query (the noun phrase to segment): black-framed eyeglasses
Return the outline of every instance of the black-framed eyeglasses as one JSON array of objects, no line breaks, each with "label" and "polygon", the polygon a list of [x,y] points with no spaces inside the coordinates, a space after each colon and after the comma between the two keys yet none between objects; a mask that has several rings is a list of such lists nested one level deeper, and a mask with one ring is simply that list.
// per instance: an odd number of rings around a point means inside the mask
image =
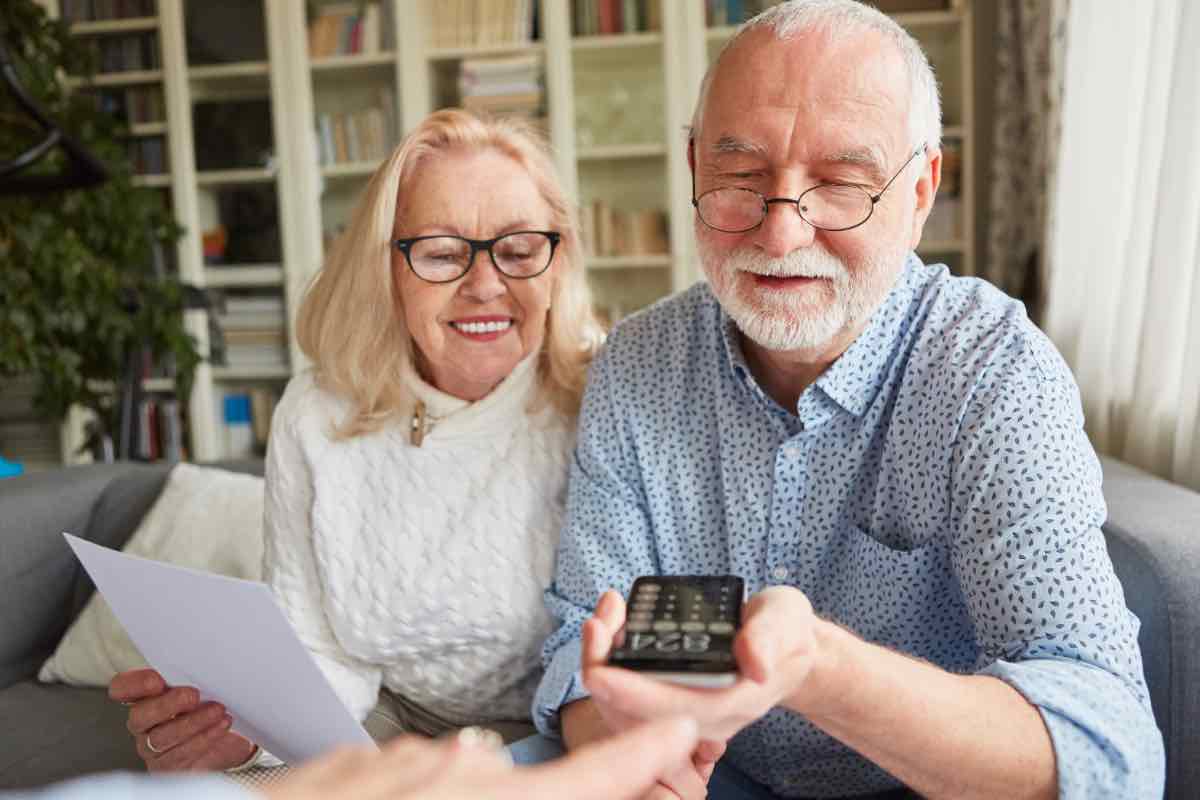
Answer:
[{"label": "black-framed eyeglasses", "polygon": [[392,245],[403,252],[410,268],[416,276],[430,283],[449,283],[461,278],[471,269],[478,251],[486,251],[495,267],[507,277],[518,279],[530,279],[542,274],[550,266],[555,250],[562,238],[560,233],[551,231],[514,231],[489,240],[475,240],[453,235],[435,235],[393,240]]},{"label": "black-framed eyeglasses", "polygon": [[928,150],[927,144],[921,144],[879,191],[873,194],[865,187],[853,184],[824,183],[811,187],[796,198],[778,197],[768,198],[756,190],[736,187],[717,187],[696,197],[694,170],[692,177],[692,202],[700,219],[707,227],[726,233],[744,233],[762,226],[771,204],[793,204],[801,218],[814,228],[835,232],[853,229],[867,222],[880,198],[914,159]]}]

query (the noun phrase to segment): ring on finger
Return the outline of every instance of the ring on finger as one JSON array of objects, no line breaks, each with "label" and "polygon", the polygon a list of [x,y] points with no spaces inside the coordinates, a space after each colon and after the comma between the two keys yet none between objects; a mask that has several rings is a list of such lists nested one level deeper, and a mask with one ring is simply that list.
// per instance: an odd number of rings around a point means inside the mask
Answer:
[{"label": "ring on finger", "polygon": [[156,755],[160,755],[166,751],[166,749],[160,750],[154,747],[152,743],[151,738],[148,732],[145,737],[145,745],[148,750]]}]

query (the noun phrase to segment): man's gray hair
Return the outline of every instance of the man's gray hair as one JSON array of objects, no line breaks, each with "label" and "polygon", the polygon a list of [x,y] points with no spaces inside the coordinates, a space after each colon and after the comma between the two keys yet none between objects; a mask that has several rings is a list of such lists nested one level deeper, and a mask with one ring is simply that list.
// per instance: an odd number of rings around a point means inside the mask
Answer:
[{"label": "man's gray hair", "polygon": [[896,46],[906,65],[910,86],[908,122],[914,146],[926,142],[932,150],[940,146],[942,132],[941,105],[937,81],[927,58],[919,43],[897,22],[873,7],[854,0],[787,0],[761,13],[742,25],[724,46],[704,76],[691,124],[692,136],[699,130],[713,76],[723,56],[732,45],[750,31],[767,28],[780,40],[786,40],[810,31],[821,32],[836,42],[869,31],[879,33]]}]

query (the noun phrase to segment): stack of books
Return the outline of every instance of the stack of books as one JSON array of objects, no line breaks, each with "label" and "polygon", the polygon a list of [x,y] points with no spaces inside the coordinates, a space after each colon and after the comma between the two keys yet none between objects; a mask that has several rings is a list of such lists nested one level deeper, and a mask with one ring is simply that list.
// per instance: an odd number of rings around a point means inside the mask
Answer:
[{"label": "stack of books", "polygon": [[535,38],[536,18],[536,0],[427,0],[430,4],[431,33],[432,43],[435,48],[510,46],[528,43]]},{"label": "stack of books", "polygon": [[382,33],[381,10],[378,2],[365,3],[351,3],[322,6],[319,16],[309,24],[308,33],[309,54],[312,59],[326,58],[335,56],[379,53],[382,48]]},{"label": "stack of books", "polygon": [[541,77],[541,60],[537,53],[499,58],[483,59],[464,59],[459,67],[458,86],[461,104],[464,108],[496,114],[536,118],[542,115],[544,93]]},{"label": "stack of books", "polygon": [[395,102],[391,91],[387,88],[379,90],[379,104],[350,113],[340,114],[320,113],[317,117],[318,162],[324,165],[382,160],[389,153],[395,141]]},{"label": "stack of books", "polygon": [[661,30],[662,24],[661,13],[662,3],[672,0],[575,0],[572,11],[573,34],[577,36],[606,35]]},{"label": "stack of books", "polygon": [[285,309],[282,295],[228,295],[223,298],[217,314],[217,321],[223,342],[223,363],[228,367],[267,370],[286,367],[288,362]]},{"label": "stack of books", "polygon": [[583,210],[581,224],[585,251],[588,255],[605,257],[638,256],[670,253],[667,215],[663,210],[651,209],[628,211],[615,209],[603,201],[595,200]]}]

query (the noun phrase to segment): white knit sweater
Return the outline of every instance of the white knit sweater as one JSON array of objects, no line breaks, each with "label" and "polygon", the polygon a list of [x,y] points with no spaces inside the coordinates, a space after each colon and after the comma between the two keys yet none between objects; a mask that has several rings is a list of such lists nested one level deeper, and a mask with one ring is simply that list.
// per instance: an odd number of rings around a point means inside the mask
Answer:
[{"label": "white knit sweater", "polygon": [[318,387],[311,373],[299,374],[290,382],[273,419],[267,462],[264,575],[291,623],[349,709],[362,721],[374,704],[381,685],[457,723],[526,719],[540,673],[538,652],[552,625],[541,594],[550,581],[565,503],[565,487],[574,427],[553,410],[527,413],[537,388],[536,357],[529,357],[487,397],[473,404],[445,395],[409,373],[404,379],[435,421],[420,447],[410,444],[408,418],[377,433],[334,442],[330,428],[349,413],[349,404]]}]

